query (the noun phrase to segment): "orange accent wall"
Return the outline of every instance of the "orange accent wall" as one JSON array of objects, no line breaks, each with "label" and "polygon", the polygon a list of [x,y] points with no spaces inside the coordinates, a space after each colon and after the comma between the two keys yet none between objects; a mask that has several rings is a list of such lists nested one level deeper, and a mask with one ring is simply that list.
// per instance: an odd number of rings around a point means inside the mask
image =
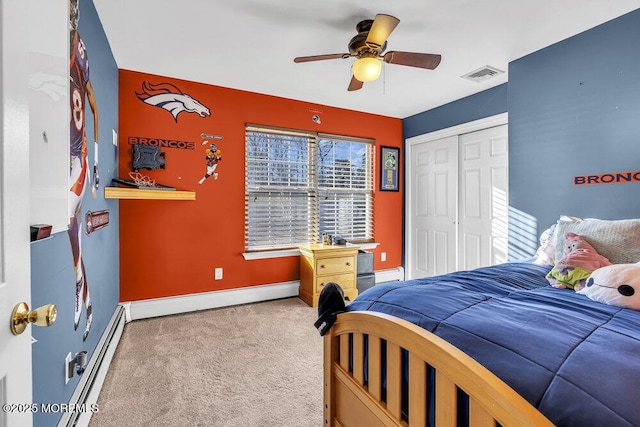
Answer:
[{"label": "orange accent wall", "polygon": [[[245,124],[250,123],[357,137],[376,139],[374,213],[374,237],[380,245],[374,251],[374,269],[379,270],[401,266],[402,224],[402,182],[399,192],[379,191],[379,157],[381,145],[400,148],[402,157],[402,123],[400,119],[347,110],[343,109],[126,70],[119,70],[119,104],[118,167],[120,177],[126,180],[131,169],[132,147],[129,143],[129,137],[148,137],[194,142],[194,149],[164,148],[167,167],[163,170],[139,170],[162,184],[184,190],[196,190],[196,201],[120,200],[120,300],[127,301],[164,297],[299,280],[299,256],[248,261],[243,258],[244,242]],[[209,108],[211,115],[203,118],[194,113],[182,112],[175,119],[168,111],[144,103],[135,94],[142,92],[143,81],[155,85],[168,82]],[[223,158],[217,166],[218,179],[209,178],[202,184],[197,184],[206,171],[205,151],[208,145],[202,145],[201,133],[220,135],[225,139],[216,142]],[[217,266],[224,269],[223,280],[214,280],[214,270]],[[321,123],[317,124],[311,119],[314,114],[320,115]],[[387,252],[387,261],[380,262],[380,252]]]}]

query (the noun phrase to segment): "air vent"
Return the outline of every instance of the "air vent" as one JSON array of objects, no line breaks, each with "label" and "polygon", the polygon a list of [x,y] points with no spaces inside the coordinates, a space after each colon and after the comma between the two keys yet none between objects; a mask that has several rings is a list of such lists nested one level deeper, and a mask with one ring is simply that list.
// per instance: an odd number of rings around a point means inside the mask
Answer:
[{"label": "air vent", "polygon": [[476,82],[481,82],[503,73],[505,72],[498,69],[487,65],[485,66],[466,74],[461,77],[468,80]]}]

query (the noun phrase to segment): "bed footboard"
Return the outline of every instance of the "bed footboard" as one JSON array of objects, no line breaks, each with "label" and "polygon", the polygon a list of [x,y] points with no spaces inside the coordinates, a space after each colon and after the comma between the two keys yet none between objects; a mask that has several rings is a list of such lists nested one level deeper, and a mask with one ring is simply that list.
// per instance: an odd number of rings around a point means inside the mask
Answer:
[{"label": "bed footboard", "polygon": [[[437,427],[457,425],[458,388],[468,395],[468,425],[475,427],[495,426],[497,422],[504,426],[553,426],[548,419],[501,380],[469,356],[437,336],[411,323],[389,315],[373,312],[347,312],[339,315],[336,322],[324,338],[324,425],[341,427],[358,426],[426,426],[430,415],[427,408],[428,393],[436,393],[433,418]],[[435,370],[435,389],[430,391],[427,382],[428,365]],[[403,366],[403,351],[408,352],[408,358]],[[408,374],[403,385],[403,371],[408,369]]]}]

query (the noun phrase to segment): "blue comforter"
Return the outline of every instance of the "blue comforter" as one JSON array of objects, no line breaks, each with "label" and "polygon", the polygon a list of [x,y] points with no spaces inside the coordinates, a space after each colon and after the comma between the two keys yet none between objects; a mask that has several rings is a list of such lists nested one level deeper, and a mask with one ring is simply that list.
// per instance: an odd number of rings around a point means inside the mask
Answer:
[{"label": "blue comforter", "polygon": [[348,311],[365,310],[387,313],[407,320],[432,332],[458,347],[497,375],[559,426],[640,426],[640,312],[601,304],[575,292],[550,287],[545,277],[550,268],[526,262],[518,262],[408,281],[382,284],[365,291],[347,307]]}]

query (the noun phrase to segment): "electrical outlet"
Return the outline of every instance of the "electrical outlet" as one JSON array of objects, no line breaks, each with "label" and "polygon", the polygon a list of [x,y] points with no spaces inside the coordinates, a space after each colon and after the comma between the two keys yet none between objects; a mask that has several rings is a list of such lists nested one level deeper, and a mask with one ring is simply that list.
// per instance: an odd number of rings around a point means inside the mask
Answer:
[{"label": "electrical outlet", "polygon": [[381,260],[382,262],[386,261],[386,252],[382,252],[381,255]]},{"label": "electrical outlet", "polygon": [[67,384],[71,378],[69,369],[71,360],[71,353],[69,352],[65,359],[65,384]]},{"label": "electrical outlet", "polygon": [[221,268],[215,268],[214,279],[217,280],[221,280],[223,277],[223,269]]}]

